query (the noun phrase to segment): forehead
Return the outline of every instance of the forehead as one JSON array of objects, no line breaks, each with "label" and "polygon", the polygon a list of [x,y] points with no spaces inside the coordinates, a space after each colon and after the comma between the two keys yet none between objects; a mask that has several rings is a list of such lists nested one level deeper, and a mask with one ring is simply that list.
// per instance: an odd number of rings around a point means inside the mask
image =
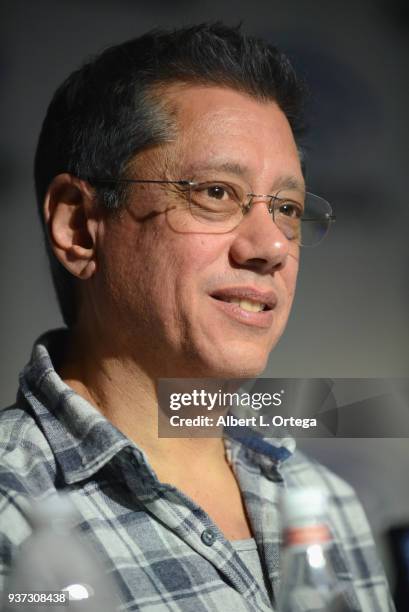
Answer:
[{"label": "forehead", "polygon": [[261,101],[247,94],[223,87],[199,85],[178,85],[168,87],[165,95],[177,125],[175,140],[166,147],[176,165],[188,172],[201,167],[235,167],[248,174],[266,175],[279,173],[293,175],[302,182],[302,176],[297,147],[288,121],[284,114],[274,101]]}]

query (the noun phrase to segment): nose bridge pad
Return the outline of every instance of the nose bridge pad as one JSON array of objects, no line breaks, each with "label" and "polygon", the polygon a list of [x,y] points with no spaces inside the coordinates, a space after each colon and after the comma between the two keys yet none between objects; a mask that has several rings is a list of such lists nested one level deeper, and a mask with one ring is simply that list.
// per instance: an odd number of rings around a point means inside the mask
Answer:
[{"label": "nose bridge pad", "polygon": [[261,203],[265,203],[268,211],[272,218],[275,223],[274,207],[274,203],[275,197],[271,195],[261,194],[249,194],[249,199],[247,204],[243,207],[246,214],[250,212],[254,204]]},{"label": "nose bridge pad", "polygon": [[275,200],[274,196],[269,196],[269,201],[267,205],[268,212],[269,212],[274,222],[275,222],[275,208],[274,203],[275,205]]}]

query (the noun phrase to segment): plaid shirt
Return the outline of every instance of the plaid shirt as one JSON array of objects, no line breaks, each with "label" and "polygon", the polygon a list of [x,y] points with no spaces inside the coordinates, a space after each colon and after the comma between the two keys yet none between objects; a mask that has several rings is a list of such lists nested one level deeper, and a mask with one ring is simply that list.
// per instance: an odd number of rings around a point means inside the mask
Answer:
[{"label": "plaid shirt", "polygon": [[230,438],[225,440],[227,455],[239,484],[258,549],[267,587],[269,599],[256,582],[229,541],[201,508],[177,489],[159,482],[151,468],[144,452],[120,432],[93,407],[59,379],[51,360],[51,344],[62,345],[62,331],[45,335],[34,347],[31,361],[22,372],[17,404],[0,412],[0,589],[18,548],[31,531],[25,516],[33,498],[44,498],[63,490],[70,495],[81,516],[78,527],[99,554],[117,584],[122,610],[221,612],[262,611],[273,610],[280,577],[280,522],[278,499],[283,487],[317,485],[325,488],[330,496],[329,521],[334,539],[332,563],[339,580],[348,590],[352,609],[368,612],[389,611],[394,609],[364,513],[351,487],[318,463],[293,450],[294,441],[251,439],[247,443]]}]

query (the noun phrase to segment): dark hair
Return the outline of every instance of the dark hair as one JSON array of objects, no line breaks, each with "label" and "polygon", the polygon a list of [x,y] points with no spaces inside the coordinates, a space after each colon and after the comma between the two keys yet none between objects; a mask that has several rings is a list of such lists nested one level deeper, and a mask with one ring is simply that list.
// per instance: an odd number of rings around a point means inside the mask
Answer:
[{"label": "dark hair", "polygon": [[[303,114],[305,87],[297,78],[289,60],[273,46],[259,39],[242,35],[239,27],[233,28],[218,23],[193,26],[172,31],[153,30],[140,37],[109,48],[72,73],[57,90],[49,106],[40,135],[35,158],[35,184],[39,210],[44,228],[42,205],[49,184],[56,175],[67,172],[81,178],[100,177],[117,179],[123,175],[130,159],[147,146],[165,142],[173,125],[155,92],[155,88],[175,82],[214,84],[245,92],[261,100],[275,100],[288,119],[297,143],[304,129]],[[74,325],[76,316],[76,279],[56,259],[46,238],[53,280],[62,314],[67,327]],[[105,187],[94,185],[99,203],[108,210],[116,210],[123,201],[113,182]]]}]

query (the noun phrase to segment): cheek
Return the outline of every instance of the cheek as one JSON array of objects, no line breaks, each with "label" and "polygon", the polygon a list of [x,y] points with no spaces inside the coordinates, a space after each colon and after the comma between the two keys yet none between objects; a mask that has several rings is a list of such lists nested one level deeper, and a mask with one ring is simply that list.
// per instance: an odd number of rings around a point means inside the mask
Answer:
[{"label": "cheek", "polygon": [[199,293],[205,289],[207,276],[213,268],[213,263],[220,258],[219,251],[214,243],[213,236],[179,234],[171,239],[165,252],[161,249],[161,261],[157,263],[157,269],[161,271],[156,275],[163,291],[165,287],[173,293],[175,302],[179,308],[185,307],[191,309],[195,309],[195,303]]},{"label": "cheek", "polygon": [[182,312],[189,311],[191,315],[197,306],[197,296],[206,289],[206,280],[210,274],[220,270],[221,259],[227,258],[229,237],[219,235],[176,233],[168,227],[164,218],[157,217],[155,223],[138,224],[125,218],[123,223],[109,229],[104,238],[101,250],[101,274],[103,286],[99,295],[109,294],[109,301],[114,301],[116,309],[131,311],[144,319],[161,318],[171,319],[183,317]]},{"label": "cheek", "polygon": [[223,256],[223,252],[227,250],[221,235],[192,233],[176,234],[171,235],[170,239],[167,241],[166,246],[169,264],[169,269],[176,274],[182,274],[179,280],[183,280],[183,276],[190,277],[193,275],[203,274],[215,264],[220,265]]},{"label": "cheek", "polygon": [[129,274],[131,266],[133,270],[133,280],[138,286],[143,295],[144,301],[156,303],[157,310],[170,312],[173,308],[179,309],[184,301],[194,301],[197,288],[202,280],[203,272],[214,257],[214,253],[206,238],[198,235],[179,234],[168,231],[164,227],[162,231],[154,232],[137,241],[136,249],[131,261],[125,258],[124,262]]},{"label": "cheek", "polygon": [[150,253],[154,253],[154,248],[144,248],[144,238],[142,232],[138,232],[136,224],[125,217],[120,221],[112,222],[104,234],[99,255],[100,272],[99,279],[100,284],[99,299],[104,303],[112,305],[115,313],[124,315],[129,310],[136,311],[141,317],[145,317],[143,306],[149,286],[146,277],[150,275],[152,260]]}]

